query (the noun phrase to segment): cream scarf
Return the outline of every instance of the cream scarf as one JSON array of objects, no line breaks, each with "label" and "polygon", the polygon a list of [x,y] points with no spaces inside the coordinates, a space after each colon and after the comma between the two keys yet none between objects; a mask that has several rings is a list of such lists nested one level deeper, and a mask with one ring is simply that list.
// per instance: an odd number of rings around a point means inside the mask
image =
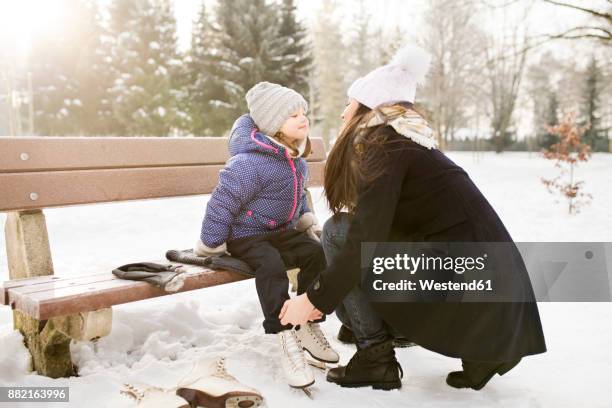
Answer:
[{"label": "cream scarf", "polygon": [[437,148],[437,143],[433,131],[426,120],[420,115],[414,111],[398,105],[393,105],[376,108],[372,113],[372,117],[359,127],[372,127],[385,124],[391,126],[398,133],[420,145],[429,149]]}]

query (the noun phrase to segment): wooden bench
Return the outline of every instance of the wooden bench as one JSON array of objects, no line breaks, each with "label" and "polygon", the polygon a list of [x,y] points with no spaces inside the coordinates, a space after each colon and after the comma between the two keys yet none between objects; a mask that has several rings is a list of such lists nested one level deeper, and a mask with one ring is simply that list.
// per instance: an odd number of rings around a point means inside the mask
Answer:
[{"label": "wooden bench", "polygon": [[[14,328],[20,330],[32,357],[32,369],[43,375],[55,378],[76,375],[78,369],[71,364],[70,340],[87,341],[96,340],[110,333],[112,321],[112,306],[170,294],[147,283],[117,279],[110,271],[94,271],[79,277],[55,276],[43,209],[52,207],[207,194],[212,192],[218,181],[218,175],[228,157],[226,138],[23,137],[0,137],[0,212],[7,212],[5,235],[10,280],[0,286],[0,301],[13,309]],[[188,266],[186,283],[181,292],[247,279],[247,276],[227,271],[214,271],[196,266]],[[313,139],[313,154],[308,158],[310,174],[309,186],[322,186],[325,155],[322,139]]]}]

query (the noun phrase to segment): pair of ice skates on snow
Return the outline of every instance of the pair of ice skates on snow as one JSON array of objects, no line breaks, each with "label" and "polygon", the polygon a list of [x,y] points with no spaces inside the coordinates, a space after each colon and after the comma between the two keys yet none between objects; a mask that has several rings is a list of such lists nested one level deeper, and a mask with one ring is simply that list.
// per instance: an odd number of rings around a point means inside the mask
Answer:
[{"label": "pair of ice skates on snow", "polygon": [[[125,384],[122,393],[136,400],[138,408],[184,408],[200,406],[214,408],[254,408],[262,405],[263,397],[257,390],[241,383],[226,370],[224,358],[211,359],[205,358],[198,361],[189,373],[179,382],[177,387],[167,389],[140,384]],[[281,367],[288,383],[292,387],[302,389],[308,394],[306,389],[315,382],[311,365],[324,369],[326,363],[338,363],[339,357],[329,344],[318,323],[308,323],[298,328],[287,330],[278,333],[281,355]]]},{"label": "pair of ice skates on snow", "polygon": [[179,383],[177,387],[166,389],[139,384],[125,384],[121,393],[135,399],[138,408],[183,408],[198,407],[221,408],[255,408],[262,404],[263,398],[257,390],[241,383],[234,377],[228,373],[225,367],[225,360],[221,358],[213,359],[205,358],[198,361],[191,370]]}]

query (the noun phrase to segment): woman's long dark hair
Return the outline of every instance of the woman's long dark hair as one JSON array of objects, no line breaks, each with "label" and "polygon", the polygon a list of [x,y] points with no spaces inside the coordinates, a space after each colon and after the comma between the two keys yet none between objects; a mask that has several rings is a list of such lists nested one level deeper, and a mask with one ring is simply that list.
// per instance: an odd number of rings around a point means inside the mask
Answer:
[{"label": "woman's long dark hair", "polygon": [[[385,146],[389,141],[390,134],[386,125],[387,118],[378,110],[372,110],[364,105],[359,104],[354,116],[345,124],[327,158],[325,167],[324,182],[325,194],[330,208],[335,215],[344,209],[353,212],[356,205],[358,191],[365,188],[385,173],[387,167]],[[375,115],[382,115],[385,123],[377,126],[369,127],[362,126],[370,120]],[[409,103],[403,103],[396,106],[400,109],[413,109],[413,105]],[[394,140],[400,143],[408,139],[402,138]]]}]

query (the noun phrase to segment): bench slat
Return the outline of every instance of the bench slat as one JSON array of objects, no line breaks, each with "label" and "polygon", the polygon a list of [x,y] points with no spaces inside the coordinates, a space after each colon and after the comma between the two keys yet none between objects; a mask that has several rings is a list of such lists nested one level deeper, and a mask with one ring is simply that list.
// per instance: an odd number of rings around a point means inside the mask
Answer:
[{"label": "bench slat", "polygon": [[[71,205],[193,195],[208,194],[212,192],[218,181],[218,174],[224,165],[209,165],[205,166],[195,166],[119,169],[85,170],[49,172],[14,173],[0,173],[0,211],[13,211]],[[321,185],[324,162],[314,162],[309,164],[311,174],[310,185]]]},{"label": "bench slat", "polygon": [[[29,278],[17,279],[2,282],[0,285],[0,303],[5,305],[9,304],[8,290],[22,287],[27,286],[36,286],[46,284],[53,282],[61,282],[67,280],[72,280],[83,279],[87,278],[86,276],[73,278],[63,277],[58,276],[54,275],[48,275],[42,276]],[[98,275],[106,275],[109,273],[101,273]]]},{"label": "bench slat", "polygon": [[[114,279],[106,281],[92,283],[88,285],[81,285],[26,294],[18,293],[18,290],[9,290],[10,303],[13,309],[19,310],[39,320],[45,320],[53,317],[73,314],[81,312],[92,311],[120,304],[171,294],[144,282],[131,281],[118,279]],[[251,278],[249,276],[227,271],[214,271],[202,268],[189,270],[184,287],[178,292],[183,292],[233,282]]]},{"label": "bench slat", "polygon": [[[0,137],[0,172],[48,171],[113,168],[182,166],[212,164],[224,164],[229,157],[227,147],[228,139],[215,137],[179,138],[156,137]],[[325,161],[324,142],[319,138],[312,138],[313,153],[307,161]]]},{"label": "bench slat", "polygon": [[13,297],[32,294],[51,290],[56,291],[65,288],[71,288],[117,279],[110,271],[107,272],[64,279],[52,280],[48,282],[31,285],[24,285],[8,289],[8,302],[10,303]]}]

